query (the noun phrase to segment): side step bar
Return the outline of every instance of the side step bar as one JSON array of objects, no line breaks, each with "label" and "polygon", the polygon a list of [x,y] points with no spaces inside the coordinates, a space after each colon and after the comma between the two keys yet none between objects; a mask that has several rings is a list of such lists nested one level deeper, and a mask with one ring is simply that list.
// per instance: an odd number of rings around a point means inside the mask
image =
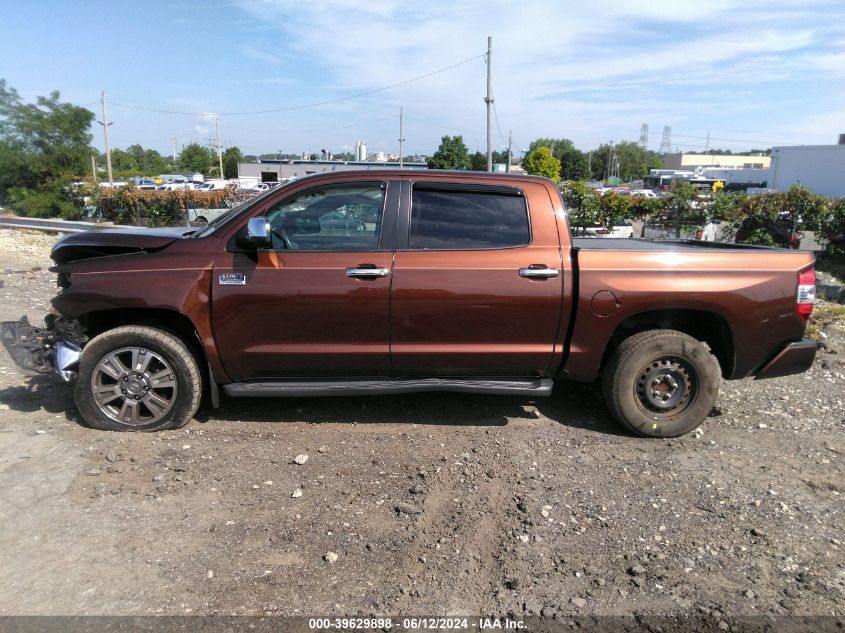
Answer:
[{"label": "side step bar", "polygon": [[467,393],[543,397],[551,395],[554,382],[549,378],[483,379],[467,379],[427,378],[420,379],[315,380],[311,381],[298,380],[232,383],[222,386],[223,392],[232,397],[300,397],[323,396],[380,395],[445,391]]}]

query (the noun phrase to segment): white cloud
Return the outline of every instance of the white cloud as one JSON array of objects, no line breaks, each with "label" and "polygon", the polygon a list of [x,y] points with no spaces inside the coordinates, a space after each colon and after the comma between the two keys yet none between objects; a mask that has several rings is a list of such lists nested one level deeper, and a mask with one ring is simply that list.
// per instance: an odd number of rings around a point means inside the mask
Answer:
[{"label": "white cloud", "polygon": [[[845,13],[841,4],[826,1],[803,3],[798,9],[793,2],[750,0],[647,2],[636,0],[601,0],[581,3],[552,1],[456,0],[447,3],[411,3],[399,0],[342,0],[334,2],[292,3],[285,0],[244,0],[240,5],[255,21],[280,31],[287,50],[244,49],[243,53],[270,63],[282,64],[282,55],[305,59],[323,69],[311,83],[315,90],[334,84],[329,98],[392,84],[485,52],[487,34],[494,36],[493,72],[497,112],[503,136],[510,127],[523,145],[538,135],[568,135],[584,148],[610,138],[636,138],[641,121],[650,121],[654,130],[665,124],[735,125],[743,116],[753,125],[763,126],[797,116],[809,117],[810,102],[803,113],[783,110],[774,95],[796,98],[789,85],[820,77],[819,90],[824,91],[824,80],[845,74]],[[485,71],[482,59],[434,76],[365,98],[333,104],[321,112],[387,114],[404,105],[409,116],[409,132],[426,137],[425,148],[442,132],[462,130],[468,138],[483,133]]]}]

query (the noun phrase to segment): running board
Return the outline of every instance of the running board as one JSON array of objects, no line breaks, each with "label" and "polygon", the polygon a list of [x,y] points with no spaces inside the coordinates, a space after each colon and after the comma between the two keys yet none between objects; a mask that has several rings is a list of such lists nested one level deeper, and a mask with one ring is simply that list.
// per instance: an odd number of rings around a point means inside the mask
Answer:
[{"label": "running board", "polygon": [[301,380],[233,383],[221,386],[225,394],[232,397],[297,397],[404,394],[426,392],[452,392],[541,397],[550,396],[553,388],[553,380],[548,378],[504,379],[468,379],[426,378],[428,379],[324,380],[305,381]]}]

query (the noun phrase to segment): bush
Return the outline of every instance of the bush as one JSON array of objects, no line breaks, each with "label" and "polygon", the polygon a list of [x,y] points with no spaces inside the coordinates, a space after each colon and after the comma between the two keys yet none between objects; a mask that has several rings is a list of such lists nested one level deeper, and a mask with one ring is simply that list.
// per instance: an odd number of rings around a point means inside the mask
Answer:
[{"label": "bush", "polygon": [[78,215],[78,208],[74,201],[59,183],[52,183],[39,189],[13,188],[9,190],[9,208],[23,216],[38,218],[49,218],[60,217],[64,219],[75,219]]},{"label": "bush", "polygon": [[238,194],[234,185],[222,190],[210,191],[180,190],[165,191],[153,190],[142,190],[135,187],[111,188],[100,188],[93,194],[93,202],[97,207],[102,219],[119,224],[135,224],[140,219],[150,226],[168,226],[184,223],[189,208],[201,208],[205,209],[231,207],[246,199]]},{"label": "bush", "polygon": [[764,245],[776,245],[770,233],[765,227],[775,222],[791,222],[795,232],[814,231],[818,242],[826,245],[827,252],[845,254],[845,200],[835,200],[817,195],[796,184],[785,193],[772,193],[750,196],[745,193],[715,193],[706,197],[687,182],[676,187],[668,195],[657,198],[622,196],[611,193],[600,195],[583,181],[567,181],[559,185],[574,234],[583,233],[584,225],[599,224],[609,229],[615,222],[624,219],[697,226],[716,221],[721,221],[720,239],[733,239],[739,226],[745,221],[750,229],[742,238],[745,243]]}]

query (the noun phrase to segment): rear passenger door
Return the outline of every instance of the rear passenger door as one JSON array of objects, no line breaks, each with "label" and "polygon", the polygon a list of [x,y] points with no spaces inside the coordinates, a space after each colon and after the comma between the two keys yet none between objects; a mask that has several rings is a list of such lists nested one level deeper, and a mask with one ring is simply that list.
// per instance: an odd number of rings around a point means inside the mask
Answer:
[{"label": "rear passenger door", "polygon": [[[561,257],[556,225],[546,189],[539,182],[511,185],[405,181],[391,288],[391,358],[394,377],[484,376],[523,377],[545,375],[550,364],[560,317],[562,292]],[[529,205],[537,206],[529,216]]]}]

